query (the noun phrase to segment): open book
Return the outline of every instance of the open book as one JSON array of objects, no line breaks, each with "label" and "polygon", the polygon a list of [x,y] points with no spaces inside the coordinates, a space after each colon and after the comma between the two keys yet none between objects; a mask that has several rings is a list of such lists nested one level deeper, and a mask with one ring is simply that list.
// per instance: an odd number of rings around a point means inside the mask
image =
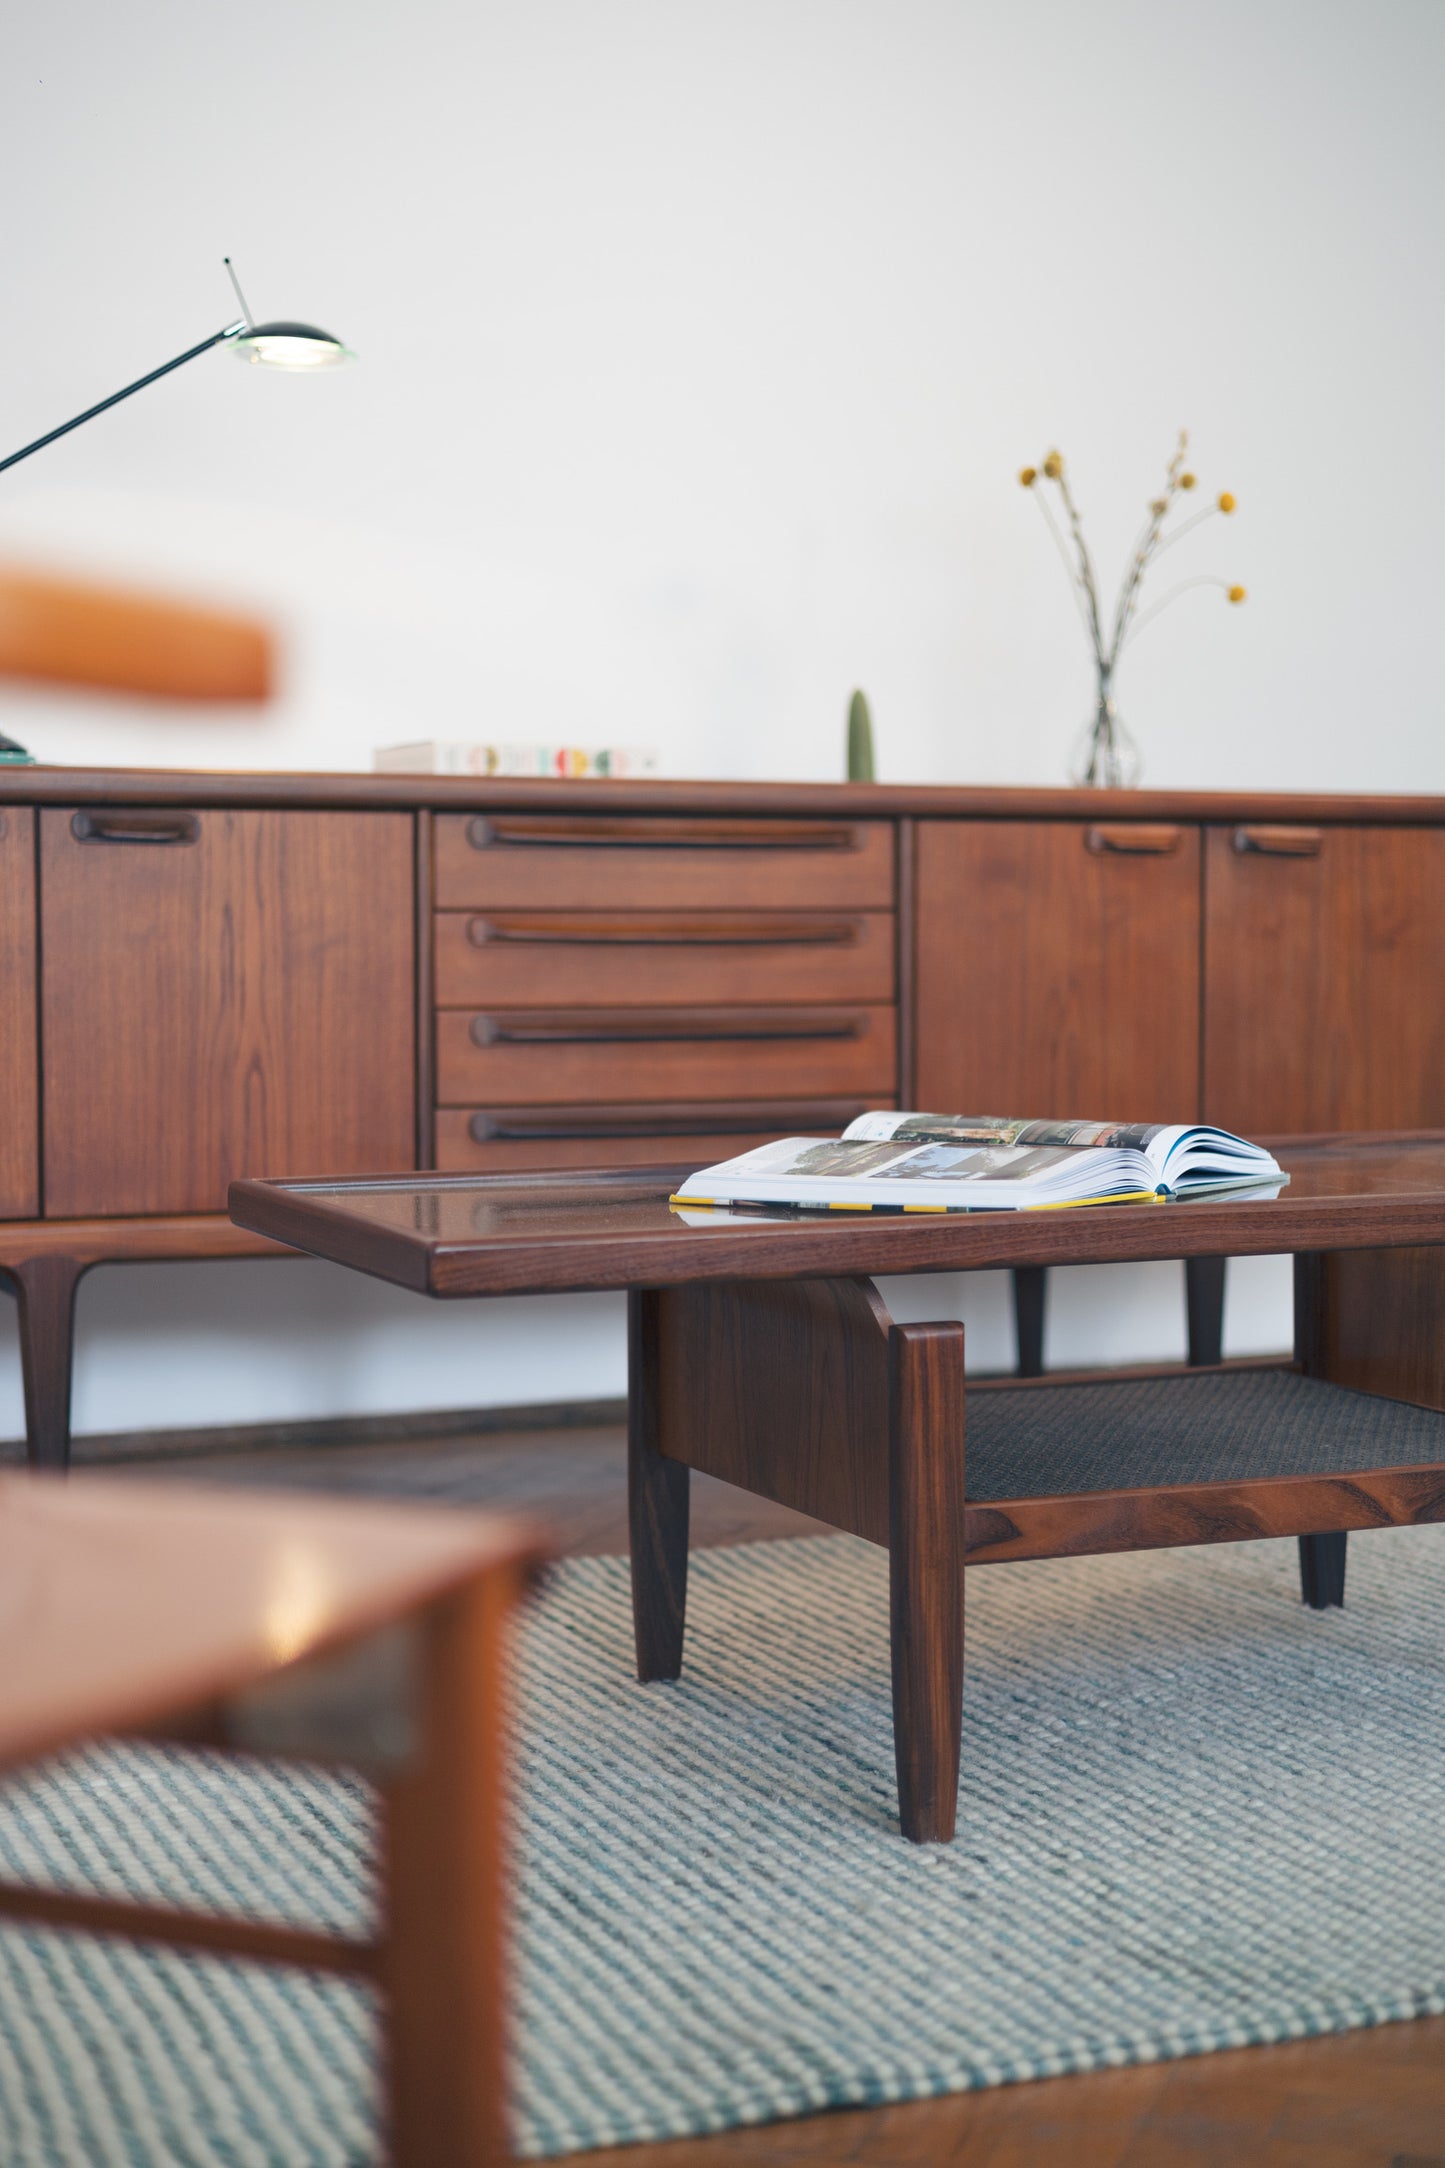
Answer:
[{"label": "open book", "polygon": [[979,1117],[878,1111],[858,1116],[836,1141],[788,1137],[691,1175],[672,1200],[679,1205],[769,1205],[818,1210],[965,1211],[1161,1201],[1284,1183],[1288,1178],[1268,1152],[1220,1129],[1199,1125],[1156,1125]]}]

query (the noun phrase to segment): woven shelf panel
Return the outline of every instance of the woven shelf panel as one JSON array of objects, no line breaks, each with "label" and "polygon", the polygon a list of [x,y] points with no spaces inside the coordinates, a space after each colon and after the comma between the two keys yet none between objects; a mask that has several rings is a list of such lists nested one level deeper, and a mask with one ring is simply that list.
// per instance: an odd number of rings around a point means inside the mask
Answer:
[{"label": "woven shelf panel", "polygon": [[975,1502],[1098,1490],[1233,1481],[1262,1477],[1359,1472],[1382,1467],[1445,1463],[1445,1415],[1280,1371],[1262,1370],[1175,1378],[977,1391],[967,1399],[965,1454],[966,1493]]}]

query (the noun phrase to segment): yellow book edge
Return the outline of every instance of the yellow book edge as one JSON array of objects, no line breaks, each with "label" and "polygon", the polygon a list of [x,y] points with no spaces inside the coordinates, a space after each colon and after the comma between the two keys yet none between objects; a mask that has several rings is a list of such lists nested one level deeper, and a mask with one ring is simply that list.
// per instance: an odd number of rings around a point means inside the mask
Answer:
[{"label": "yellow book edge", "polygon": [[808,1206],[788,1200],[721,1200],[675,1193],[669,1196],[668,1204],[685,1208],[820,1211],[867,1213],[879,1212],[889,1216],[910,1215],[945,1215],[970,1212],[1047,1211],[1074,1209],[1117,1203],[1168,1203],[1169,1197],[1158,1190],[1114,1193],[1094,1197],[1000,1207],[980,1207],[929,1205],[882,1205],[866,1202],[829,1201],[826,1205]]}]

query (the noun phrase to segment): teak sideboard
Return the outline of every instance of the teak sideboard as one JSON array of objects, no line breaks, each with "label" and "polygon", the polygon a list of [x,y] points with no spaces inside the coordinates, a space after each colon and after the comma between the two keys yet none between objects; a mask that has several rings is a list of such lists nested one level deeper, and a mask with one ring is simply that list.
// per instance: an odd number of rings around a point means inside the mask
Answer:
[{"label": "teak sideboard", "polygon": [[[31,1459],[61,1465],[67,1454],[74,1289],[90,1265],[124,1259],[258,1255],[274,1248],[223,1217],[232,1177],[616,1166],[723,1157],[778,1133],[834,1130],[867,1105],[1209,1119],[1256,1136],[1445,1128],[1445,800],[817,785],[521,782],[38,768],[0,775],[0,1272],[18,1291]],[[1216,1358],[1224,1268],[1196,1260],[1190,1290],[1191,1354]],[[1042,1277],[1018,1280],[1021,1368],[1041,1362]]]}]

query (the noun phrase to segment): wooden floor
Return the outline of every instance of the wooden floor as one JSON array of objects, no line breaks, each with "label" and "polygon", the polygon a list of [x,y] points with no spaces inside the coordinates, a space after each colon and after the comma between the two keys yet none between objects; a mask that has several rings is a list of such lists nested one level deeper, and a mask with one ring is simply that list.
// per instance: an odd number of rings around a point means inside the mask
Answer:
[{"label": "wooden floor", "polygon": [[[1057,2162],[1060,2168],[1445,2168],[1445,2019],[1430,2019],[1281,2047],[1236,2051],[1154,2067],[1060,2079],[892,2108],[832,2113],[714,2137],[590,2154],[586,2168],[819,2168],[846,2162],[860,2168],[1025,2168]],[[518,1506],[541,1512],[571,1555],[625,1549],[624,1437],[612,1427],[217,1454],[107,1468],[143,1480],[186,1480]],[[693,1477],[693,1540],[703,1545],[812,1533],[819,1525],[705,1477]]]}]

